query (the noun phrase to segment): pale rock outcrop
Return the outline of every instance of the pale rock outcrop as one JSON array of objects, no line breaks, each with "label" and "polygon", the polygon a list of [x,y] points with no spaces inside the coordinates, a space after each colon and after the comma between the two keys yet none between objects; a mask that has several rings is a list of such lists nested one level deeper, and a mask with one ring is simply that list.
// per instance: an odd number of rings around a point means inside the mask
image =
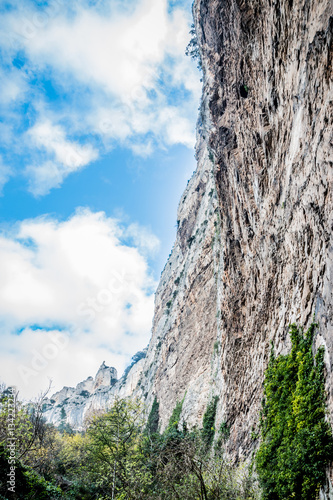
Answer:
[{"label": "pale rock outcrop", "polygon": [[85,381],[81,382],[74,388],[65,387],[50,398],[45,400],[43,410],[43,415],[47,422],[57,426],[68,424],[74,429],[80,431],[84,429],[89,418],[97,412],[104,411],[111,406],[116,396],[123,398],[131,396],[138,384],[143,367],[145,351],[141,351],[136,354],[138,361],[134,362],[128,371],[129,372],[118,381],[116,368],[109,367],[103,362],[94,378],[90,376]]}]

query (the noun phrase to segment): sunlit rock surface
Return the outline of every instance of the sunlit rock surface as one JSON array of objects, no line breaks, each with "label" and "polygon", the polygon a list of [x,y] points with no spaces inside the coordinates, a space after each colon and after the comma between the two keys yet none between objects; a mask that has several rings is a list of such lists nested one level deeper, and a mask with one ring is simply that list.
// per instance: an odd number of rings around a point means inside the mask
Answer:
[{"label": "sunlit rock surface", "polygon": [[230,429],[229,450],[235,459],[249,457],[257,443],[253,438],[258,425],[263,379],[272,340],[278,353],[287,352],[291,345],[286,331],[292,321],[309,326],[315,313],[320,326],[315,345],[325,345],[326,351],[328,402],[332,418],[333,404],[332,358],[333,354],[333,241],[332,164],[333,160],[332,115],[332,62],[333,4],[329,1],[282,0],[278,1],[194,0],[194,12],[203,69],[203,99],[199,117],[197,150],[198,166],[181,199],[178,212],[179,227],[175,246],[163,272],[156,297],[154,325],[141,384],[143,395],[147,392],[150,405],[155,394],[160,401],[162,428],[166,423],[177,400],[184,399],[182,416],[190,423],[199,424],[208,402],[213,395],[219,395],[217,423],[226,422]]},{"label": "sunlit rock surface", "polygon": [[[193,8],[203,71],[203,92],[197,130],[197,169],[189,182],[179,203],[177,237],[170,257],[162,273],[156,296],[152,335],[146,358],[133,367],[133,380],[122,386],[118,383],[107,390],[89,388],[97,381],[89,379],[83,383],[90,395],[88,404],[105,405],[115,393],[139,395],[151,406],[154,396],[160,401],[160,426],[164,428],[177,401],[184,399],[182,417],[191,425],[200,424],[207,405],[214,394],[219,396],[217,426],[224,422],[231,428],[227,449],[234,459],[248,458],[255,449],[264,374],[272,340],[277,354],[289,351],[288,324],[295,321],[306,326],[311,323],[314,313],[319,324],[316,346],[324,345],[326,350],[328,405],[333,420],[333,380],[332,376],[333,338],[333,228],[332,171],[333,157],[332,116],[332,58],[333,8],[330,0],[195,0]],[[64,388],[57,396],[59,403],[68,397],[71,401],[71,421],[82,422],[85,410],[75,410],[77,390]],[[59,415],[59,410],[53,406],[47,415]]]}]

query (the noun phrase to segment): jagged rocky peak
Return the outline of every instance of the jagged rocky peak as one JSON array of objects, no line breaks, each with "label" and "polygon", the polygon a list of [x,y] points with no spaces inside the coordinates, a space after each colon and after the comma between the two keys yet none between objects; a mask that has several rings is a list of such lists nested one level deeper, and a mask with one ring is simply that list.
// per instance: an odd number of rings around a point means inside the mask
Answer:
[{"label": "jagged rocky peak", "polygon": [[93,391],[94,383],[94,378],[91,376],[84,380],[84,381],[79,383],[76,387],[76,392],[79,392],[86,391],[90,393]]},{"label": "jagged rocky peak", "polygon": [[93,411],[107,406],[109,400],[110,392],[117,381],[117,372],[115,368],[107,366],[103,360],[103,362],[94,378],[90,376],[85,380],[79,383],[75,388],[71,387],[65,387],[61,390],[53,395],[50,399],[46,400],[44,406],[44,415],[47,421],[58,426],[61,425],[69,424],[76,429],[81,429],[84,425],[84,421],[87,415]]},{"label": "jagged rocky peak", "polygon": [[46,400],[44,406],[44,416],[48,422],[58,426],[62,426],[68,424],[76,430],[82,430],[85,425],[85,420],[96,411],[107,409],[110,405],[116,396],[127,397],[133,393],[139,382],[143,367],[145,355],[147,350],[146,349],[135,354],[130,365],[125,371],[120,380],[117,380],[117,370],[113,367],[107,366],[104,360],[99,368],[94,378],[90,376],[75,387],[65,387]]},{"label": "jagged rocky peak", "polygon": [[115,368],[106,366],[104,361],[103,361],[95,377],[93,387],[93,391],[106,386],[112,386],[117,380],[117,371]]}]

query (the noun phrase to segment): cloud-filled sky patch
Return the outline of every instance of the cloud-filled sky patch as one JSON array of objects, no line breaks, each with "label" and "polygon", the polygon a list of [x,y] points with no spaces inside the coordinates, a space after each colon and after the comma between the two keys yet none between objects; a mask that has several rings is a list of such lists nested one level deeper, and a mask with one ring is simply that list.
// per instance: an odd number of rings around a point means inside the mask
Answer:
[{"label": "cloud-filled sky patch", "polygon": [[177,201],[195,166],[194,156],[195,128],[201,85],[196,65],[185,53],[191,22],[191,0],[10,0],[0,3],[0,322],[1,330],[0,379],[9,384],[16,384],[24,397],[34,397],[52,378],[55,389],[74,384],[95,373],[103,360],[117,368],[120,375],[136,351],[144,348],[149,341],[157,279],[171,248],[175,233]]},{"label": "cloud-filled sky patch", "polygon": [[[119,220],[107,218],[104,214],[81,210],[64,222],[49,218],[27,220],[19,224],[11,232],[0,236],[0,310],[2,333],[2,344],[0,363],[2,371],[11,373],[11,383],[16,383],[24,394],[31,396],[37,393],[39,388],[47,385],[48,378],[52,378],[57,387],[73,383],[88,373],[94,374],[103,359],[122,370],[135,351],[143,348],[148,342],[150,334],[154,292],[156,284],[151,275],[146,256],[158,251],[159,241],[145,229],[135,225],[125,226]],[[57,346],[57,335],[61,332],[69,336],[65,347],[51,360],[43,352],[44,346],[53,343]],[[61,365],[68,356],[71,361],[67,370],[58,370]],[[39,369],[43,359],[46,365]]]},{"label": "cloud-filled sky patch", "polygon": [[54,0],[50,2],[10,2],[2,13],[0,27],[2,89],[0,107],[1,113],[7,125],[7,140],[3,144],[3,155],[11,169],[13,151],[21,155],[22,163],[13,175],[26,175],[29,190],[36,196],[46,195],[52,188],[59,187],[68,175],[87,166],[119,144],[130,149],[137,155],[149,156],[155,148],[164,148],[175,144],[194,145],[194,127],[200,84],[195,66],[192,61],[184,57],[184,51],[189,37],[190,11],[177,5],[171,8],[166,0],[141,0],[137,2],[100,2],[93,6],[90,2],[66,2]]}]

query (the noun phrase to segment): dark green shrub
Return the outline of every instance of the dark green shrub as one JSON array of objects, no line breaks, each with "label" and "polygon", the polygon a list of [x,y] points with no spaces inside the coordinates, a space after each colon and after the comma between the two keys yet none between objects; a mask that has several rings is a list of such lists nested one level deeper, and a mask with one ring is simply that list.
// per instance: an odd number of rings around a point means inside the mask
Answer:
[{"label": "dark green shrub", "polygon": [[189,237],[187,241],[187,242],[189,246],[190,247],[195,240],[195,235],[193,235]]},{"label": "dark green shrub", "polygon": [[207,406],[206,412],[203,417],[203,423],[202,434],[203,440],[207,447],[210,447],[213,441],[215,433],[215,420],[218,400],[218,396],[214,396],[212,400]]},{"label": "dark green shrub", "polygon": [[48,500],[64,498],[61,489],[37,474],[33,470],[28,467],[23,466],[19,460],[15,460],[15,493],[9,492],[7,483],[9,470],[8,457],[8,453],[2,443],[0,445],[0,495],[7,500],[14,499],[27,500],[31,499]]},{"label": "dark green shrub", "polygon": [[146,357],[146,353],[147,353],[146,349],[142,351],[139,351],[133,356],[131,360],[131,364],[126,368],[122,377],[122,381],[124,384],[127,378],[128,374],[133,366],[142,359]]},{"label": "dark green shrub", "polygon": [[220,425],[218,436],[216,441],[215,450],[216,452],[220,452],[223,451],[223,446],[229,438],[230,434],[230,427],[227,423],[223,421]]},{"label": "dark green shrub", "polygon": [[167,428],[165,432],[169,432],[172,429],[177,429],[178,427],[180,416],[182,411],[183,403],[184,399],[182,400],[177,402],[175,407],[169,420],[169,422]]},{"label": "dark green shrub", "polygon": [[146,430],[149,434],[153,434],[157,432],[158,431],[159,417],[159,402],[158,402],[156,397],[155,397],[151,410],[149,414],[147,423]]},{"label": "dark green shrub", "polygon": [[89,391],[85,390],[83,390],[80,392],[80,396],[84,397],[86,398],[90,396],[90,395]]},{"label": "dark green shrub", "polygon": [[333,456],[333,440],[330,424],[325,420],[326,412],[325,402],[326,398],[324,383],[324,348],[319,348],[314,360],[312,352],[314,334],[317,325],[313,323],[305,334],[294,324],[289,327],[292,344],[291,354],[275,357],[273,349],[265,377],[264,394],[260,427],[262,440],[256,456],[256,466],[263,492],[263,499],[277,499],[314,500],[318,497],[319,489],[325,482],[325,470]]}]

